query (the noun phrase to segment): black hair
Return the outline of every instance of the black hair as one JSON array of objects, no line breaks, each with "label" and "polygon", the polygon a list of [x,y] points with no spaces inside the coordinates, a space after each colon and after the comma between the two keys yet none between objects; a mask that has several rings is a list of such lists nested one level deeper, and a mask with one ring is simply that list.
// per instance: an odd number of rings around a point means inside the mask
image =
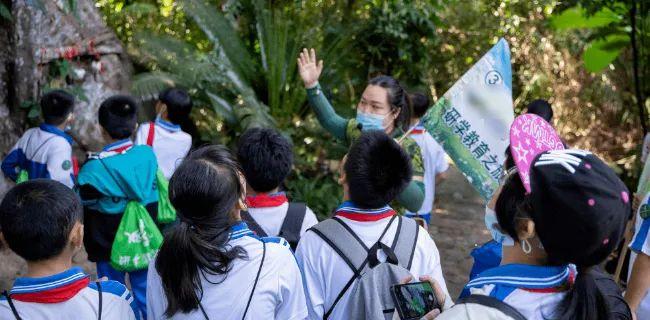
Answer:
[{"label": "black hair", "polygon": [[70,233],[76,222],[82,222],[83,216],[82,206],[78,197],[71,189],[59,182],[48,179],[35,179],[17,185],[6,194],[0,205],[0,223],[6,241],[9,247],[17,254],[28,261],[40,261],[49,259],[60,254],[68,244]]},{"label": "black hair", "polygon": [[527,113],[538,115],[548,122],[551,123],[553,116],[553,111],[551,106],[549,102],[545,100],[541,99],[537,99],[528,104],[527,109]]},{"label": "black hair", "polygon": [[361,208],[371,209],[380,208],[386,205],[394,199],[406,188],[412,177],[412,169],[410,156],[399,144],[382,131],[378,130],[363,132],[359,139],[352,145],[348,153],[344,166],[349,192],[350,199],[353,203]]},{"label": "black hair", "polygon": [[392,112],[401,111],[395,121],[395,127],[403,130],[407,130],[410,123],[411,111],[411,104],[408,93],[406,91],[397,80],[390,76],[384,75],[380,75],[369,80],[368,85],[372,85],[379,86],[387,90],[388,101]]},{"label": "black hair", "polygon": [[[601,320],[609,319],[609,309],[605,298],[596,283],[589,265],[582,265],[578,264],[575,282],[557,308],[551,312],[550,319],[588,320],[590,319]],[[514,173],[505,181],[496,203],[495,209],[499,225],[502,231],[511,236],[514,241],[519,241],[517,233],[517,224],[518,218],[530,218],[533,210],[530,199],[527,195],[518,173]],[[547,252],[549,263],[555,265],[566,265],[577,261],[562,261],[554,258],[552,253]],[[567,241],[571,241],[571,235],[567,235]]]},{"label": "black hair", "polygon": [[170,88],[163,91],[159,94],[159,100],[167,106],[167,115],[170,122],[174,124],[180,124],[186,121],[191,111],[193,104],[190,97],[186,91],[178,88]]},{"label": "black hair", "polygon": [[430,99],[425,93],[416,92],[409,95],[410,97],[411,104],[413,111],[413,116],[419,118],[423,117],[429,108],[430,106]]},{"label": "black hair", "polygon": [[156,269],[160,275],[167,302],[166,316],[170,317],[179,312],[187,313],[198,308],[203,292],[201,277],[205,275],[226,275],[230,270],[235,259],[247,257],[246,251],[238,246],[232,247],[227,245],[230,229],[236,222],[231,214],[239,201],[246,194],[239,178],[240,167],[227,148],[217,145],[209,145],[198,149],[187,156],[173,174],[169,183],[169,199],[177,211],[180,222],[167,232],[155,263]]},{"label": "black hair", "polygon": [[56,126],[61,125],[73,111],[75,100],[74,96],[63,90],[54,90],[46,93],[41,97],[40,104],[42,115],[45,123]]},{"label": "black hair", "polygon": [[238,159],[241,165],[247,182],[252,189],[257,192],[268,192],[278,187],[285,179],[291,170],[293,161],[293,155],[290,142],[276,130],[268,128],[253,128],[248,130],[240,137],[238,145],[237,154]]},{"label": "black hair", "polygon": [[100,106],[98,113],[99,124],[107,131],[111,138],[116,139],[125,139],[130,137],[135,129],[137,118],[137,103],[132,97],[124,95],[115,95],[105,100]]}]

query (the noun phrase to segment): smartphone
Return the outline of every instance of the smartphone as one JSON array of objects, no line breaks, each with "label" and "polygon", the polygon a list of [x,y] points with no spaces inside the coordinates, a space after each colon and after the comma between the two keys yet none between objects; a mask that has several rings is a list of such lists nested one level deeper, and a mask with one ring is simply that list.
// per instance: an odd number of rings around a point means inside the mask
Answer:
[{"label": "smartphone", "polygon": [[429,282],[416,282],[400,285],[395,285],[391,287],[391,292],[396,310],[402,320],[419,320],[426,314],[436,308],[440,308],[439,302],[437,301],[433,288]]}]

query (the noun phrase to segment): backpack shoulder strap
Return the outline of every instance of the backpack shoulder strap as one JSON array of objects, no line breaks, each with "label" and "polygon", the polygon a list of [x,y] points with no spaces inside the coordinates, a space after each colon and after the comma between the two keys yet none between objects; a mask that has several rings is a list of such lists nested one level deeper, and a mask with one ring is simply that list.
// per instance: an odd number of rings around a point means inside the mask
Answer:
[{"label": "backpack shoulder strap", "polygon": [[264,231],[260,225],[255,221],[248,211],[246,211],[242,210],[240,213],[242,220],[246,223],[250,230],[254,232],[258,237],[266,237],[268,236]]},{"label": "backpack shoulder strap", "polygon": [[515,320],[527,320],[518,310],[508,304],[497,299],[493,297],[477,294],[473,294],[460,299],[456,303],[455,305],[472,303],[484,306],[501,311],[501,312]]},{"label": "backpack shoulder strap", "polygon": [[321,222],[309,229],[322,239],[340,256],[356,276],[360,273],[367,261],[366,260],[368,249],[365,245],[351,229],[343,222],[335,217]]},{"label": "backpack shoulder strap", "polygon": [[251,302],[252,299],[261,273],[265,258],[266,254],[266,243],[262,241],[263,248],[263,252],[262,257],[260,264],[254,283],[252,290],[247,303],[246,308],[242,317],[242,320],[246,319],[247,312],[249,309]]},{"label": "backpack shoulder strap", "polygon": [[393,243],[391,247],[395,253],[400,266],[410,270],[416,245],[419,234],[419,227],[416,221],[412,219],[400,216],[398,219],[398,226]]},{"label": "backpack shoulder strap", "polygon": [[103,293],[102,292],[101,281],[96,281],[97,288],[98,294],[98,320],[101,320],[102,318]]},{"label": "backpack shoulder strap", "polygon": [[149,122],[148,134],[147,137],[146,144],[151,147],[153,147],[153,145],[155,134],[155,126],[154,122]]},{"label": "backpack shoulder strap", "polygon": [[287,212],[280,229],[279,236],[283,238],[289,242],[291,246],[294,250],[300,238],[300,233],[302,226],[306,213],[307,208],[305,203],[293,202],[289,202]]},{"label": "backpack shoulder strap", "polygon": [[11,300],[10,294],[6,291],[4,291],[3,294],[6,298],[12,312],[16,320],[22,320],[16,309],[12,299]]}]

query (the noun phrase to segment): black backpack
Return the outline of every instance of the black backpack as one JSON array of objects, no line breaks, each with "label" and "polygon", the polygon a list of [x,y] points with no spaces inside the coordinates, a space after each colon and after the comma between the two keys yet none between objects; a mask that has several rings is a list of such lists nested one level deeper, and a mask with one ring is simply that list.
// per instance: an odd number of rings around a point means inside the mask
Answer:
[{"label": "black backpack", "polygon": [[[290,202],[288,208],[287,213],[284,219],[278,236],[284,238],[289,243],[291,248],[295,251],[300,237],[300,232],[306,213],[307,207],[305,203],[294,202]],[[241,218],[256,235],[260,237],[266,237],[268,236],[257,222],[253,218],[248,211],[241,211]]]}]

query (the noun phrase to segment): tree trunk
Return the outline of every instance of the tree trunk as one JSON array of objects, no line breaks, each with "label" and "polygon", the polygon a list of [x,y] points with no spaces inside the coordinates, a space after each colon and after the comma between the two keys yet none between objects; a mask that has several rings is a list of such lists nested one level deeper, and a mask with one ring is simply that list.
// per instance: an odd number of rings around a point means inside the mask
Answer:
[{"label": "tree trunk", "polygon": [[[77,89],[77,102],[75,106],[75,120],[72,133],[78,143],[75,151],[80,155],[84,151],[98,150],[104,143],[96,118],[99,105],[107,96],[128,90],[132,68],[125,51],[116,36],[104,23],[92,0],[0,0],[11,11],[12,17],[11,21],[0,17],[0,155],[5,156],[27,126],[36,124],[38,120],[27,121],[26,110],[20,108],[22,102],[37,102],[41,94],[49,88]],[[63,61],[69,66],[67,76],[56,73]],[[0,181],[0,195],[4,194],[6,187],[5,181]]]}]

